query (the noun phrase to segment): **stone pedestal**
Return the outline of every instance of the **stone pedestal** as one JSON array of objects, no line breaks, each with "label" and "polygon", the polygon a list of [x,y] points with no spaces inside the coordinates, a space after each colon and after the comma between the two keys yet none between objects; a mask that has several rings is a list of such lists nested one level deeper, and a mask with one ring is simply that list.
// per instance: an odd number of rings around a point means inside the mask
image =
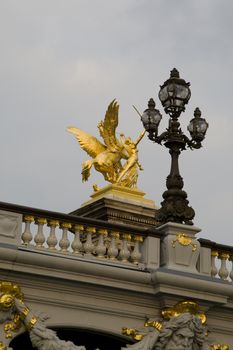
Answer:
[{"label": "stone pedestal", "polygon": [[199,228],[192,226],[174,223],[169,222],[157,228],[161,234],[162,241],[161,244],[161,266],[170,269],[182,271],[182,272],[199,273],[196,267],[200,252],[200,244],[195,237],[196,233],[200,232]]},{"label": "stone pedestal", "polygon": [[137,189],[131,189],[115,185],[109,185],[93,193],[90,200],[82,204],[81,208],[69,213],[75,215],[89,217],[116,223],[123,223],[131,226],[144,227],[154,227],[158,225],[155,219],[156,208],[154,200],[144,199],[145,193]]}]

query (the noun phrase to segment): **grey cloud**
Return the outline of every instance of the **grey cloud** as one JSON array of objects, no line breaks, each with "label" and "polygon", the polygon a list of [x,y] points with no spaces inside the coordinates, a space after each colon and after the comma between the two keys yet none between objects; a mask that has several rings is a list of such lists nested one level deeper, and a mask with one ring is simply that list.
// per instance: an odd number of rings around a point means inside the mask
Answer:
[{"label": "grey cloud", "polygon": [[[66,212],[76,209],[91,193],[91,183],[104,184],[101,176],[93,173],[89,184],[81,184],[81,162],[87,157],[72,137],[64,129],[69,125],[74,125],[98,136],[96,125],[103,117],[108,103],[115,97],[120,101],[120,118],[119,131],[136,138],[142,127],[140,121],[131,106],[135,104],[142,112],[150,97],[154,97],[161,111],[157,96],[159,86],[169,75],[169,70],[176,66],[184,78],[191,82],[192,96],[186,112],[180,119],[184,131],[193,114],[194,107],[199,106],[210,125],[203,149],[194,152],[188,151],[181,156],[181,170],[190,202],[196,211],[196,224],[203,228],[205,237],[225,243],[232,243],[230,235],[232,203],[232,142],[233,120],[231,114],[232,88],[232,26],[231,17],[233,6],[232,1],[204,0],[177,1],[121,0],[116,2],[101,0],[92,1],[60,0],[21,1],[12,0],[0,3],[0,30],[1,52],[0,78],[1,120],[0,135],[1,159],[1,200]],[[140,174],[139,185],[147,194],[159,204],[169,170],[170,160],[166,150],[151,143],[145,138],[140,145],[140,158],[145,170]],[[164,114],[160,130],[167,126],[167,118]]]}]

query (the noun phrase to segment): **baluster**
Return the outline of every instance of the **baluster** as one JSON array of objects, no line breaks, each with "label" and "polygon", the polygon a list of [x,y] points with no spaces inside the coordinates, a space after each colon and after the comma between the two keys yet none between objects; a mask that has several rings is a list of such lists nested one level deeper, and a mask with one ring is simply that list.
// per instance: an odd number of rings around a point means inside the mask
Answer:
[{"label": "baluster", "polygon": [[211,276],[214,277],[216,276],[218,271],[215,263],[216,259],[218,256],[218,252],[216,251],[211,251]]},{"label": "baluster", "polygon": [[229,274],[229,273],[226,266],[226,261],[229,257],[229,254],[222,252],[219,254],[219,259],[221,259],[221,266],[219,270],[219,271],[218,275],[219,273],[220,278],[226,280]]},{"label": "baluster", "polygon": [[128,259],[130,255],[130,252],[128,248],[128,244],[131,240],[131,235],[127,234],[123,234],[122,237],[122,247],[119,254],[119,258],[123,261],[121,262],[128,262]]},{"label": "baluster", "polygon": [[42,248],[45,241],[45,236],[43,231],[43,227],[46,223],[47,225],[47,220],[44,218],[36,218],[35,222],[38,226],[38,230],[36,235],[34,239],[37,248]]},{"label": "baluster", "polygon": [[111,236],[111,240],[110,245],[108,249],[108,252],[107,252],[109,259],[114,260],[116,260],[116,258],[118,254],[118,252],[119,252],[117,247],[116,240],[119,240],[120,234],[118,232],[112,231],[110,235]]},{"label": "baluster", "polygon": [[62,223],[61,223],[60,227],[62,230],[62,237],[60,241],[59,242],[60,251],[64,253],[67,253],[68,247],[69,249],[70,243],[68,237],[68,229],[69,229],[73,226],[69,223],[66,222]]},{"label": "baluster", "polygon": [[140,242],[143,242],[143,237],[141,236],[134,236],[133,239],[135,243],[134,248],[130,256],[132,261],[133,261],[134,264],[138,264],[141,260],[142,254],[140,251],[140,245],[139,247]]},{"label": "baluster", "polygon": [[95,250],[98,258],[103,258],[105,257],[106,249],[107,249],[104,242],[104,238],[107,237],[108,233],[109,232],[105,229],[98,229],[97,232],[98,236],[99,234],[98,242],[97,246]]},{"label": "baluster", "polygon": [[233,255],[230,255],[229,260],[230,262],[231,260],[231,266],[232,264],[231,268],[231,271],[229,275],[229,276],[233,282]]},{"label": "baluster", "polygon": [[94,245],[92,241],[92,235],[96,233],[96,229],[93,227],[87,227],[85,230],[87,234],[86,241],[87,242],[85,242],[83,247],[84,247],[85,254],[89,255],[93,254],[95,246]]},{"label": "baluster", "polygon": [[74,226],[75,234],[74,239],[72,243],[71,247],[73,250],[73,254],[81,255],[82,250],[82,246],[83,246],[81,241],[80,240],[80,234],[82,234],[84,230],[84,226],[82,225],[77,224],[75,225]]},{"label": "baluster", "polygon": [[59,221],[57,220],[52,220],[48,222],[48,227],[50,227],[50,233],[46,242],[49,250],[56,250],[56,248],[55,248],[58,242],[57,238],[56,237],[56,227],[59,226]]},{"label": "baluster", "polygon": [[25,228],[25,229],[23,233],[21,239],[22,237],[23,245],[27,246],[31,241],[33,237],[32,236],[31,230],[30,227],[31,223],[34,221],[34,217],[32,216],[24,216]]}]

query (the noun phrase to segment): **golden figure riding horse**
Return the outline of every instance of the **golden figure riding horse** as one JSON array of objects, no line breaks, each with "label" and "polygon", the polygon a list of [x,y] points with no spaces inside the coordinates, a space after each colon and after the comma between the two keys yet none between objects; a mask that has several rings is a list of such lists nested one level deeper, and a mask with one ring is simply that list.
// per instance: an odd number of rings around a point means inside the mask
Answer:
[{"label": "golden figure riding horse", "polygon": [[[146,132],[142,132],[135,144],[130,138],[126,138],[122,133],[119,139],[116,136],[116,129],[118,125],[118,116],[119,106],[114,99],[109,105],[106,112],[104,120],[99,123],[98,127],[100,134],[104,141],[104,144],[95,137],[75,127],[68,127],[67,130],[75,135],[82,149],[86,151],[92,158],[83,162],[82,169],[82,181],[87,181],[90,175],[90,171],[92,166],[99,172],[103,174],[105,180],[113,184],[116,184],[131,188],[132,187],[136,187],[136,183],[138,175],[138,169],[143,170],[138,162],[138,154],[137,145]],[[121,160],[125,160],[125,164],[122,164]]]}]

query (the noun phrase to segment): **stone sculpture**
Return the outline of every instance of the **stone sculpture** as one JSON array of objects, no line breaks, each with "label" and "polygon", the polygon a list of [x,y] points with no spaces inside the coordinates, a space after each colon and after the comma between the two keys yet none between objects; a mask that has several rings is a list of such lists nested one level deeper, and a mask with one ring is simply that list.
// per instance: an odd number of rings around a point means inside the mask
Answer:
[{"label": "stone sculpture", "polygon": [[[140,337],[140,341],[132,345],[128,345],[127,348],[122,348],[122,350],[214,350],[227,350],[230,348],[225,344],[221,345],[217,344],[210,345],[207,335],[207,330],[204,324],[206,319],[205,315],[197,312],[197,303],[190,301],[185,301],[177,304],[174,308],[168,308],[161,313],[169,320],[161,322],[147,322],[148,326],[153,328],[147,328],[147,333]],[[47,328],[44,322],[46,317],[42,315],[37,316],[24,304],[24,296],[19,286],[10,282],[0,281],[0,350],[14,350],[7,346],[12,338],[20,331],[23,326],[29,333],[32,344],[35,349],[42,350],[86,350],[85,346],[78,346],[69,341],[65,341],[58,338],[55,331]]]},{"label": "stone sculpture", "polygon": [[85,346],[77,346],[69,341],[60,340],[57,336],[55,331],[48,329],[42,319],[35,317],[33,314],[26,306],[23,301],[17,300],[15,302],[15,306],[26,328],[29,332],[31,341],[33,346],[39,350],[86,350]]},{"label": "stone sculpture", "polygon": [[202,324],[199,318],[189,313],[185,313],[176,317],[172,317],[168,322],[164,322],[162,329],[159,331],[156,329],[150,331],[145,335],[141,341],[132,345],[127,346],[128,350],[163,350],[206,350],[211,349],[210,345],[207,338],[206,332],[206,328]]}]

